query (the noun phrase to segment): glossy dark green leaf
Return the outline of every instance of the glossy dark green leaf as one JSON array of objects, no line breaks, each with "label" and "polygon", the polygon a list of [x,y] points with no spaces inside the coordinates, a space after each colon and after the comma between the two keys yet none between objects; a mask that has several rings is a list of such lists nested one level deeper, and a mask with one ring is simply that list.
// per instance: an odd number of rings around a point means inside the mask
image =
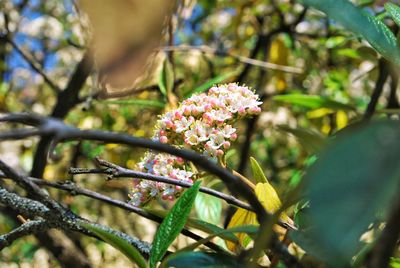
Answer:
[{"label": "glossy dark green leaf", "polygon": [[311,154],[317,152],[323,147],[326,142],[326,138],[321,134],[317,132],[310,129],[306,129],[298,127],[297,128],[293,128],[287,125],[279,125],[278,128],[280,130],[291,134],[295,136],[298,141],[307,152]]},{"label": "glossy dark green leaf", "polygon": [[152,268],[156,266],[157,262],[161,260],[166,252],[168,248],[175,239],[179,234],[185,225],[187,219],[189,215],[200,187],[201,181],[197,181],[193,186],[185,191],[175,204],[171,210],[164,219],[157,231],[153,242],[152,247],[150,254],[150,267]]},{"label": "glossy dark green leaf", "polygon": [[400,7],[392,3],[386,3],[384,6],[386,10],[390,15],[395,23],[399,26],[400,26]]},{"label": "glossy dark green leaf", "polygon": [[186,268],[191,267],[210,267],[208,268],[215,267],[244,267],[237,260],[234,256],[217,253],[195,252],[184,252],[179,254],[175,255],[175,257],[168,260],[164,267]]},{"label": "glossy dark green leaf", "polygon": [[319,158],[309,170],[304,179],[306,183],[306,196],[310,201],[310,207],[303,216],[310,225],[307,231],[298,234],[296,242],[302,247],[313,246],[315,250],[308,252],[326,261],[334,267],[345,267],[350,264],[352,258],[361,247],[359,239],[371,223],[377,220],[384,220],[389,210],[394,197],[397,192],[400,180],[400,167],[399,163],[400,149],[400,125],[398,121],[375,121],[363,126],[355,126],[338,134],[330,145],[320,154]]},{"label": "glossy dark green leaf", "polygon": [[106,231],[98,226],[87,223],[81,223],[81,226],[87,229],[95,234],[107,243],[117,249],[130,259],[131,261],[135,263],[141,268],[146,268],[147,266],[146,260],[143,257],[138,250],[127,241],[120,237],[112,233]]},{"label": "glossy dark green leaf", "polygon": [[374,49],[387,59],[397,64],[400,64],[400,50],[394,35],[386,25],[378,19],[368,15],[348,0],[300,0],[300,2],[317,9],[325,13],[329,17],[342,25],[342,26],[356,34],[361,36],[371,44]]},{"label": "glossy dark green leaf", "polygon": [[196,88],[185,95],[185,98],[187,98],[194,94],[199,93],[201,93],[207,90],[213,86],[217,84],[219,84],[236,75],[239,73],[239,70],[235,70],[230,72],[224,73],[213,78],[207,81]]},{"label": "glossy dark green leaf", "polygon": [[273,96],[273,100],[281,102],[288,103],[305,107],[314,109],[321,108],[329,108],[335,110],[354,110],[354,108],[350,106],[333,100],[316,95],[291,94],[283,95]]},{"label": "glossy dark green leaf", "polygon": [[221,200],[213,196],[208,195],[203,193],[199,193],[196,198],[195,203],[196,214],[200,220],[208,222],[214,224],[219,224],[220,222],[222,211],[222,204]]}]

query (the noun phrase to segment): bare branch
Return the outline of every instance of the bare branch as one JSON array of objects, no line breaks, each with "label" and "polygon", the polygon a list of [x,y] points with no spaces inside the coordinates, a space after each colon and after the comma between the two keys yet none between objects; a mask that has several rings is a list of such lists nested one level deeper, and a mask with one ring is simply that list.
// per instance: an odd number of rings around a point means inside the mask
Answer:
[{"label": "bare branch", "polygon": [[[73,168],[69,168],[69,173],[73,175],[82,174],[108,174],[108,179],[119,178],[138,178],[152,181],[156,181],[179,186],[186,188],[190,188],[193,184],[189,182],[179,180],[167,177],[155,175],[124,168],[120,166],[113,164],[101,159],[98,159],[98,163],[103,166],[108,167],[104,169],[95,169]],[[230,195],[228,195],[210,188],[204,187],[200,187],[199,191],[216,197],[221,199],[225,201],[229,204],[237,206],[243,208],[247,210],[254,211],[252,207],[238,199]]]},{"label": "bare branch", "polygon": [[29,55],[20,48],[19,47],[14,41],[8,38],[4,38],[24,59],[31,67],[34,70],[43,77],[44,81],[49,85],[51,89],[57,93],[61,92],[61,88],[52,81],[43,70],[41,66],[36,62],[34,61],[33,57]]},{"label": "bare branch", "polygon": [[38,220],[28,221],[25,223],[6,234],[0,235],[0,250],[1,250],[6,247],[11,245],[16,239],[29,235],[39,232],[43,231],[48,228],[47,222],[45,220],[41,219],[42,220]]}]

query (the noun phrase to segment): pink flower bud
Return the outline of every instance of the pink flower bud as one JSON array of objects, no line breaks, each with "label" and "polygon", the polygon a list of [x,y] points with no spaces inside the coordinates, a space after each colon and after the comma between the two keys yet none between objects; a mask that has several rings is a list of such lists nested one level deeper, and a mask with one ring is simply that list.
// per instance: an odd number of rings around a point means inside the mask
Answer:
[{"label": "pink flower bud", "polygon": [[178,118],[178,120],[182,119],[183,116],[181,112],[180,111],[176,111],[174,115],[177,120]]},{"label": "pink flower bud", "polygon": [[204,110],[208,112],[212,110],[212,106],[210,104],[206,104],[204,107]]},{"label": "pink flower bud", "polygon": [[177,157],[176,159],[177,163],[181,165],[184,164],[184,159],[180,157]]},{"label": "pink flower bud", "polygon": [[178,191],[182,190],[182,187],[178,185],[174,187],[176,188],[175,189]]},{"label": "pink flower bud", "polygon": [[225,153],[220,149],[219,148],[216,152],[217,157],[218,156],[221,156]]},{"label": "pink flower bud", "polygon": [[244,107],[240,107],[238,110],[238,112],[240,115],[244,115],[246,112],[245,108]]},{"label": "pink flower bud", "polygon": [[173,128],[174,125],[172,121],[170,120],[166,120],[165,123],[167,128]]},{"label": "pink flower bud", "polygon": [[161,197],[163,200],[168,200],[168,195],[163,194]]},{"label": "pink flower bud", "polygon": [[231,145],[229,141],[225,141],[224,143],[223,141],[223,145],[224,149],[228,149],[230,146]]},{"label": "pink flower bud", "polygon": [[168,138],[165,136],[160,136],[159,141],[162,143],[167,143],[168,142]]},{"label": "pink flower bud", "polygon": [[175,199],[173,195],[169,195],[171,196],[168,196],[168,200],[171,201],[173,201]]},{"label": "pink flower bud", "polygon": [[233,141],[237,139],[237,134],[236,133],[232,133],[230,136],[230,139]]},{"label": "pink flower bud", "polygon": [[189,116],[191,112],[191,111],[190,107],[186,106],[184,109],[184,115]]}]

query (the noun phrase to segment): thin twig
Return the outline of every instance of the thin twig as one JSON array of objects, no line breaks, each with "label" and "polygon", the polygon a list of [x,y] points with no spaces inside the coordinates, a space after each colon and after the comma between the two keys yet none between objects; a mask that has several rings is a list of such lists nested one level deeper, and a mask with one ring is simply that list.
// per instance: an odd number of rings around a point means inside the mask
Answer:
[{"label": "thin twig", "polygon": [[277,70],[289,73],[296,74],[302,74],[303,72],[302,68],[281,65],[269,62],[262,61],[255,59],[250,58],[225,51],[220,50],[216,49],[206,46],[197,46],[182,45],[178,46],[166,46],[159,49],[166,51],[179,51],[183,52],[190,51],[198,51],[209,54],[222,57],[232,57],[238,60],[243,63],[267,69]]},{"label": "thin twig", "polygon": [[372,94],[371,98],[364,115],[364,120],[369,120],[373,115],[376,109],[377,104],[380,96],[382,95],[384,85],[388,77],[389,73],[388,66],[388,62],[384,59],[380,59],[378,65],[378,76],[373,93]]},{"label": "thin twig", "polygon": [[19,47],[13,40],[7,38],[6,41],[18,52],[31,67],[34,70],[43,77],[44,80],[50,87],[52,89],[57,93],[61,92],[61,88],[52,81],[47,75],[42,68],[38,63],[34,61],[32,56],[30,56],[20,48]]},{"label": "thin twig", "polygon": [[[136,171],[130,169],[124,168],[101,159],[99,159],[99,164],[108,168],[103,169],[95,169],[73,168],[69,168],[69,174],[75,175],[82,174],[107,174],[109,179],[118,178],[135,178],[166,183],[179,186],[186,188],[189,188],[194,185],[192,183],[163,176],[160,176],[142,172]],[[247,210],[254,211],[252,207],[240,200],[230,195],[228,195],[210,188],[204,187],[200,187],[199,191],[216,197],[221,199],[225,201],[229,204],[237,206],[243,208]]]}]

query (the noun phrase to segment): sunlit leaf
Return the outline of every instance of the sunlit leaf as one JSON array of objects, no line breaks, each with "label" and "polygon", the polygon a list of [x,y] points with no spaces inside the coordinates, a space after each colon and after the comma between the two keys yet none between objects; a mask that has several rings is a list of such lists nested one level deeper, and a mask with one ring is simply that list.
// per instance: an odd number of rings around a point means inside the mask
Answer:
[{"label": "sunlit leaf", "polygon": [[[266,182],[260,182],[256,184],[255,190],[255,194],[259,200],[266,210],[268,212],[272,214],[279,210],[282,204],[280,199],[276,191],[268,181],[265,175],[263,176],[261,175],[262,171],[259,165],[253,157],[252,161],[253,175],[259,177],[257,181],[261,180]],[[246,225],[259,225],[256,214],[250,211],[240,208],[238,208],[229,223],[228,228]],[[227,247],[232,251],[236,251],[239,246],[246,247],[252,239],[245,233],[240,233],[235,235],[239,238],[239,243],[234,243],[227,241]],[[289,224],[293,226],[293,221],[283,212],[280,216],[280,220]]]},{"label": "sunlit leaf", "polygon": [[274,95],[273,100],[292,104],[301,106],[314,109],[321,108],[328,108],[336,110],[353,110],[355,109],[351,106],[347,105],[333,100],[316,95],[289,94],[285,95],[281,95],[275,96]]},{"label": "sunlit leaf", "polygon": [[141,268],[146,268],[147,266],[146,260],[143,257],[138,250],[127,241],[120,237],[112,233],[108,232],[101,228],[95,225],[87,223],[81,223],[81,226],[87,229],[95,234],[107,243],[111,245],[117,249],[130,259],[131,261],[135,263]]},{"label": "sunlit leaf", "polygon": [[188,189],[184,192],[164,219],[157,231],[153,242],[152,247],[150,254],[150,258],[149,263],[151,268],[156,266],[157,262],[162,259],[168,248],[178,235],[185,225],[187,219],[199,190],[201,181],[196,181],[192,187]]},{"label": "sunlit leaf", "polygon": [[208,222],[215,224],[217,224],[220,222],[222,211],[222,204],[221,200],[213,196],[208,195],[203,193],[199,193],[196,198],[195,203],[195,205],[196,213],[199,219]]},{"label": "sunlit leaf", "polygon": [[394,21],[399,27],[400,25],[400,7],[392,3],[388,2],[387,4],[386,2],[384,6],[386,10],[390,15]]},{"label": "sunlit leaf", "polygon": [[253,177],[257,183],[264,183],[268,182],[268,181],[261,167],[258,162],[257,162],[255,158],[251,157],[250,156],[250,160],[253,176]]},{"label": "sunlit leaf", "polygon": [[161,69],[158,81],[158,83],[161,93],[166,97],[168,93],[172,91],[174,84],[174,75],[172,66],[168,59],[169,58],[165,58]]}]

